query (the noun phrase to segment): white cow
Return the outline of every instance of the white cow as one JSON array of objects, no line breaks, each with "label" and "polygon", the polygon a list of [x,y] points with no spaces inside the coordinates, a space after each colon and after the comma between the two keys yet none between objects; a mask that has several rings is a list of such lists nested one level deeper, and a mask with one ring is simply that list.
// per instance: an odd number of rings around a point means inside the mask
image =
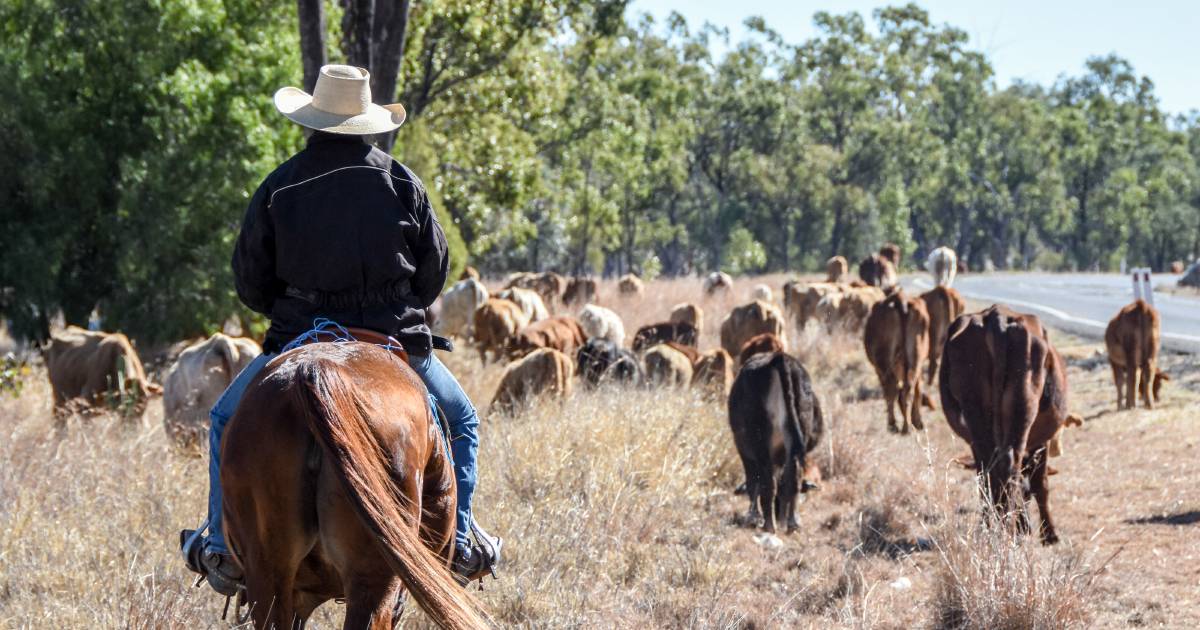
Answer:
[{"label": "white cow", "polygon": [[593,304],[586,304],[579,313],[579,322],[584,332],[589,339],[596,338],[601,338],[612,342],[618,346],[622,346],[625,338],[625,331],[623,323],[619,315],[610,309]]},{"label": "white cow", "polygon": [[498,292],[495,297],[515,302],[529,318],[530,323],[536,322],[549,318],[548,311],[540,295],[535,291],[516,287],[512,287]]},{"label": "white cow", "polygon": [[259,345],[251,339],[215,333],[208,339],[194,343],[183,351],[167,373],[164,383],[164,426],[168,437],[181,446],[195,446],[209,425],[209,412],[223,392],[242,369],[261,353]]},{"label": "white cow", "polygon": [[475,310],[488,300],[489,293],[486,287],[480,282],[472,278],[468,278],[455,283],[441,298],[441,310],[435,325],[435,332],[442,335],[459,336],[469,338],[473,337],[473,321]]},{"label": "white cow", "polygon": [[758,300],[766,302],[773,302],[773,291],[767,284],[756,284],[752,291],[751,300]]},{"label": "white cow", "polygon": [[728,293],[732,288],[733,284],[732,277],[725,272],[715,271],[708,274],[703,281],[703,289],[706,295],[713,295],[719,291]]},{"label": "white cow", "polygon": [[936,284],[948,287],[952,285],[957,269],[957,258],[955,252],[950,248],[944,246],[934,249],[930,254],[926,263],[926,268],[934,277]]}]

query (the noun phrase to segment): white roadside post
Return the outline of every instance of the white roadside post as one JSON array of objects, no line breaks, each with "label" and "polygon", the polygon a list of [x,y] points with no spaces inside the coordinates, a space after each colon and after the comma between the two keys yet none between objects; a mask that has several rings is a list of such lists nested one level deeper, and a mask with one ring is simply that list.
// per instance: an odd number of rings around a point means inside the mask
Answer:
[{"label": "white roadside post", "polygon": [[1142,299],[1152,306],[1154,306],[1154,299],[1151,272],[1150,268],[1139,267],[1131,269],[1134,299]]}]

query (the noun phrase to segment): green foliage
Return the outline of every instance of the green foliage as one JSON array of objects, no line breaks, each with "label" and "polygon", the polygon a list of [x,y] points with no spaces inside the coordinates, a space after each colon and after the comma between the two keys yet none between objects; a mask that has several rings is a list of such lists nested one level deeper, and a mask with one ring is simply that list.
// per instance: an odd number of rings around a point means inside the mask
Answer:
[{"label": "green foliage", "polygon": [[[394,154],[423,177],[451,243],[452,279],[467,261],[493,274],[512,269],[553,269],[566,273],[674,275],[720,269],[739,272],[818,270],[833,253],[856,259],[891,240],[919,259],[935,246],[950,245],[974,268],[1115,269],[1123,261],[1160,268],[1200,252],[1200,116],[1171,119],[1158,109],[1152,83],[1115,55],[1087,60],[1083,72],[1047,86],[1019,85],[997,90],[989,62],[956,27],[934,24],[916,4],[883,8],[871,15],[816,13],[816,35],[804,42],[787,42],[762,19],[748,19],[751,36],[713,57],[712,40],[727,35],[708,27],[694,31],[676,14],[663,23],[628,14],[625,0],[433,0],[413,4],[399,90],[410,120],[397,136]],[[45,331],[48,316],[60,308],[76,323],[99,304],[108,325],[151,338],[174,338],[212,329],[232,313],[261,328],[236,302],[229,270],[230,251],[247,198],[264,175],[301,145],[300,132],[272,111],[270,96],[278,86],[300,83],[294,3],[268,13],[252,0],[85,2],[81,0],[11,0],[0,4],[0,99],[0,222],[0,311],[21,335]],[[327,1],[331,61],[341,59],[339,3]]]}]

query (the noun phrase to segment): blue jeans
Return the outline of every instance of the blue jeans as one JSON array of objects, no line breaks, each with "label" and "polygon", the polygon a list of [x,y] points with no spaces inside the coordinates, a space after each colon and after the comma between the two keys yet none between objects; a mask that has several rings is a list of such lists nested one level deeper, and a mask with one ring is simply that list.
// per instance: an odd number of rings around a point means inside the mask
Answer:
[{"label": "blue jeans", "polygon": [[[425,384],[431,396],[441,407],[447,419],[451,434],[450,438],[458,494],[455,538],[457,548],[468,546],[471,518],[471,505],[477,480],[476,461],[479,441],[477,433],[479,422],[475,408],[451,372],[432,353],[427,357],[410,356],[410,365]],[[228,554],[228,550],[222,528],[222,495],[219,473],[219,461],[221,440],[225,426],[233,415],[248,385],[275,354],[265,354],[259,356],[236,377],[210,412],[211,428],[209,436],[210,457],[209,472],[210,487],[207,548],[211,551]]]}]

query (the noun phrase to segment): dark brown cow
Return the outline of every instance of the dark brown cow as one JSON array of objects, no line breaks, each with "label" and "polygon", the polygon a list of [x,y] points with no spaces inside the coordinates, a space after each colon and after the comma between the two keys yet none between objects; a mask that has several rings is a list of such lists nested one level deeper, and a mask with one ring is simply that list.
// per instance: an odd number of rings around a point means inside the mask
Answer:
[{"label": "dark brown cow", "polygon": [[690,324],[683,322],[664,322],[640,327],[633,338],[632,347],[634,352],[641,352],[657,344],[673,341],[681,344],[696,347],[698,338],[698,333],[696,328]]},{"label": "dark brown cow", "polygon": [[862,260],[859,265],[858,272],[860,277],[865,284],[888,290],[896,285],[896,269],[890,260],[879,255],[870,255]]},{"label": "dark brown cow", "polygon": [[1041,518],[1041,538],[1048,545],[1058,540],[1048,508],[1048,486],[1046,447],[1068,419],[1067,402],[1068,389],[1063,361],[1050,343],[1044,327],[1035,316],[1018,313],[996,304],[983,312],[959,316],[950,329],[939,373],[939,384],[943,408],[951,429],[971,445],[975,470],[987,483],[980,488],[1000,514],[1015,513],[1019,531],[1029,531],[1024,505],[1028,492],[1036,498]]},{"label": "dark brown cow", "polygon": [[508,343],[507,350],[510,359],[515,359],[542,348],[551,348],[571,356],[586,342],[587,337],[578,321],[571,316],[556,316],[548,319],[533,323],[521,329]]},{"label": "dark brown cow", "polygon": [[1147,409],[1152,409],[1159,398],[1162,382],[1170,378],[1156,367],[1160,343],[1160,317],[1156,309],[1143,300],[1139,299],[1120,310],[1108,324],[1104,335],[1118,398],[1118,409],[1136,407],[1135,387]]},{"label": "dark brown cow", "polygon": [[927,378],[926,382],[931,385],[937,371],[944,344],[951,324],[957,317],[965,312],[965,301],[957,290],[944,286],[938,286],[933,289],[921,295],[921,299],[925,304],[929,317],[929,345]]},{"label": "dark brown cow", "polygon": [[96,332],[71,326],[52,336],[44,355],[56,410],[64,410],[69,400],[80,399],[87,405],[100,406],[108,396],[118,396],[122,401],[131,400],[135,403],[134,412],[140,415],[148,398],[162,393],[161,387],[150,382],[146,375],[141,361],[129,340],[124,334]]},{"label": "dark brown cow", "polygon": [[738,364],[743,365],[753,356],[757,354],[763,353],[784,352],[784,346],[778,337],[770,333],[765,333],[754,336],[744,343],[741,348],[738,359]]},{"label": "dark brown cow", "polygon": [[733,383],[728,402],[729,423],[746,474],[746,489],[750,502],[749,523],[757,523],[761,511],[764,531],[774,534],[777,521],[784,521],[789,533],[798,527],[795,509],[798,494],[808,487],[800,481],[807,468],[807,455],[819,444],[824,428],[820,402],[813,391],[810,376],[797,359],[783,353],[757,354],[744,365]]},{"label": "dark brown cow", "polygon": [[900,248],[898,245],[891,243],[885,243],[878,252],[880,256],[890,261],[897,272],[901,269],[902,253]]},{"label": "dark brown cow", "polygon": [[578,277],[573,277],[567,281],[562,298],[564,304],[570,306],[580,306],[591,303],[597,303],[598,287],[596,280],[590,278]]},{"label": "dark brown cow", "polygon": [[[929,335],[929,316],[921,299],[907,297],[901,290],[873,306],[865,326],[864,341],[867,357],[877,372],[887,405],[888,429],[908,434],[910,425],[920,430],[924,428],[920,415],[921,391],[921,368],[928,355]],[[895,408],[898,401],[903,426],[898,429],[896,423]]]},{"label": "dark brown cow", "polygon": [[586,386],[597,386],[603,383],[625,383],[636,385],[642,383],[643,375],[641,365],[636,356],[629,351],[606,339],[592,338],[579,349],[576,356],[577,364],[576,371]]}]

